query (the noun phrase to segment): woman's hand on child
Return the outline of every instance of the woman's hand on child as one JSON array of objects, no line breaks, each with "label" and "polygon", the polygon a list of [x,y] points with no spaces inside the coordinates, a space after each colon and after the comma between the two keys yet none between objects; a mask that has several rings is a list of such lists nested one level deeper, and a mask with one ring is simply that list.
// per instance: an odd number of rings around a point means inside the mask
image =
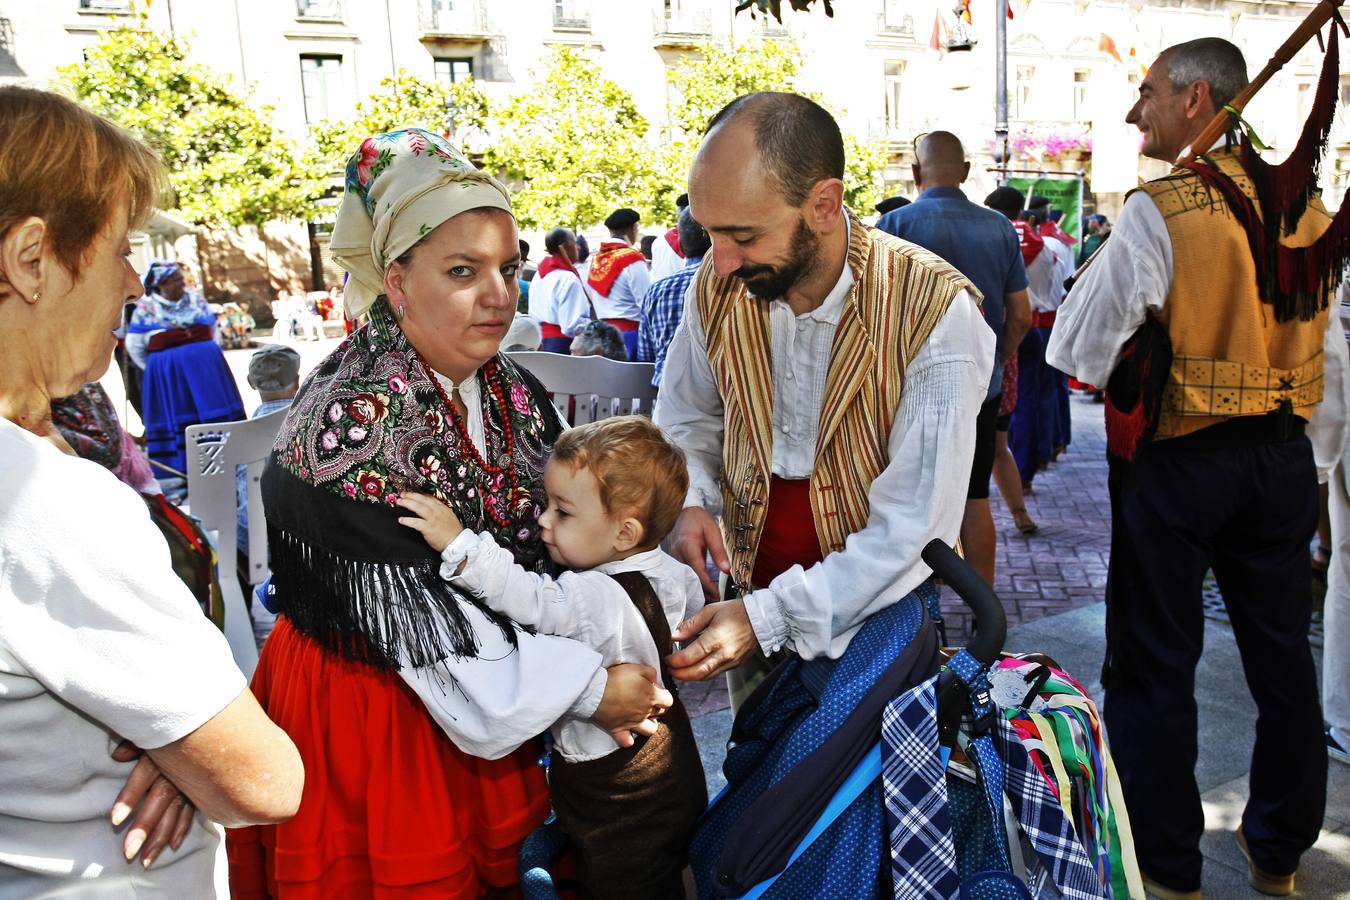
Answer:
[{"label": "woman's hand on child", "polygon": [[636,664],[620,664],[607,668],[608,676],[601,702],[591,717],[595,723],[609,732],[621,747],[633,746],[634,734],[648,736],[654,734],[658,725],[657,718],[673,704],[673,698],[669,691],[656,684],[657,673],[653,668]]},{"label": "woman's hand on child", "polygon": [[438,552],[443,552],[459,535],[464,529],[454,512],[445,504],[426,494],[404,492],[399,495],[397,505],[415,514],[398,518],[399,523],[420,532],[430,547]]}]

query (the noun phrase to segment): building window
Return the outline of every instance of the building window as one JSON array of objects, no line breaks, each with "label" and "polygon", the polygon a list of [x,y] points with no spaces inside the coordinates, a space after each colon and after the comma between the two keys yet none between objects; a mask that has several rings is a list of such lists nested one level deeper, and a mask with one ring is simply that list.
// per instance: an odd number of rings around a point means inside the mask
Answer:
[{"label": "building window", "polygon": [[902,78],[905,68],[905,60],[891,60],[885,62],[885,110],[888,129],[895,130],[900,127]]},{"label": "building window", "polygon": [[1016,69],[1016,82],[1014,87],[1012,116],[1019,118],[1027,117],[1030,107],[1029,102],[1031,85],[1035,72],[1035,66],[1018,65]]},{"label": "building window", "polygon": [[132,5],[131,0],[80,0],[79,7],[80,11],[101,12],[131,12]]},{"label": "building window", "polygon": [[1091,76],[1091,69],[1075,69],[1074,73],[1073,96],[1073,108],[1074,120],[1084,121],[1089,117],[1088,98],[1088,93]]},{"label": "building window", "polygon": [[434,58],[434,73],[437,80],[447,84],[451,84],[469,79],[473,76],[473,59],[465,57],[441,58]]},{"label": "building window", "polygon": [[310,123],[331,119],[342,110],[342,56],[305,55],[300,57],[306,121]]},{"label": "building window", "polygon": [[903,11],[907,0],[882,0],[882,11],[878,17],[878,32],[884,34],[902,34],[912,36],[914,31],[914,18]]},{"label": "building window", "polygon": [[554,0],[553,27],[558,30],[583,31],[589,31],[591,27],[590,14],[590,0]]},{"label": "building window", "polygon": [[297,15],[301,18],[336,20],[342,20],[342,5],[341,0],[297,0]]}]

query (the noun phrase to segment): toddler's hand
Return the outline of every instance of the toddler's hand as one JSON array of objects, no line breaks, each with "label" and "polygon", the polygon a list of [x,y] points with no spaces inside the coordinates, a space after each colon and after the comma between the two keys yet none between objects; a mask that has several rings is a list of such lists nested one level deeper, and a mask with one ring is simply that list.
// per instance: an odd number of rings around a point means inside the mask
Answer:
[{"label": "toddler's hand", "polygon": [[413,513],[413,516],[399,517],[399,523],[420,532],[430,547],[438,552],[443,552],[464,529],[454,512],[443,503],[428,495],[418,493],[404,492],[399,495],[397,505]]}]

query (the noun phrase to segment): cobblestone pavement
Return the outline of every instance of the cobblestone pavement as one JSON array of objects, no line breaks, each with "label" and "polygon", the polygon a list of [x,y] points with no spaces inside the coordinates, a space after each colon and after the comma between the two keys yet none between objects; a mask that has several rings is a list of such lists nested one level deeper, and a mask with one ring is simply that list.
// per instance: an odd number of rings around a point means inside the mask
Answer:
[{"label": "cobblestone pavement", "polygon": [[[1067,452],[1034,479],[1033,491],[1026,499],[1028,512],[1040,527],[1038,532],[1029,536],[1018,533],[997,489],[992,490],[992,502],[998,539],[995,586],[1007,612],[1008,628],[1103,600],[1109,552],[1110,518],[1107,492],[1103,406],[1092,402],[1089,395],[1074,392],[1071,399],[1073,441]],[[689,714],[696,717],[729,707],[724,677],[709,682],[682,684],[679,692]],[[969,621],[968,609],[951,591],[943,589],[943,608],[950,642],[961,643],[966,638]]]}]

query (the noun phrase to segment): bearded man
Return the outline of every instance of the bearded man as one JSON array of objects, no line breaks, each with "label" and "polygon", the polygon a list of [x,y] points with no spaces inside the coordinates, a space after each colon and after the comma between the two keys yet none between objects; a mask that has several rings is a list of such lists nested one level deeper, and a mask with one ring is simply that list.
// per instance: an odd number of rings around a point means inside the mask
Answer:
[{"label": "bearded man", "polygon": [[764,668],[766,655],[787,647],[804,658],[839,657],[866,618],[906,597],[932,574],[919,555],[929,540],[955,541],[962,521],[980,407],[994,363],[995,336],[981,315],[979,293],[959,272],[932,253],[869,228],[843,206],[844,149],[838,125],[822,107],[799,95],[765,92],[738,97],[713,118],[690,171],[690,210],[712,239],[669,354],[655,418],[687,453],[692,488],[673,534],[674,554],[698,570],[710,600],[718,594],[703,565],[707,552],[735,588],[732,599],[711,604],[674,635],[688,645],[668,660],[675,678],[702,680],[750,662],[731,678],[735,703],[749,686],[746,669]]}]

